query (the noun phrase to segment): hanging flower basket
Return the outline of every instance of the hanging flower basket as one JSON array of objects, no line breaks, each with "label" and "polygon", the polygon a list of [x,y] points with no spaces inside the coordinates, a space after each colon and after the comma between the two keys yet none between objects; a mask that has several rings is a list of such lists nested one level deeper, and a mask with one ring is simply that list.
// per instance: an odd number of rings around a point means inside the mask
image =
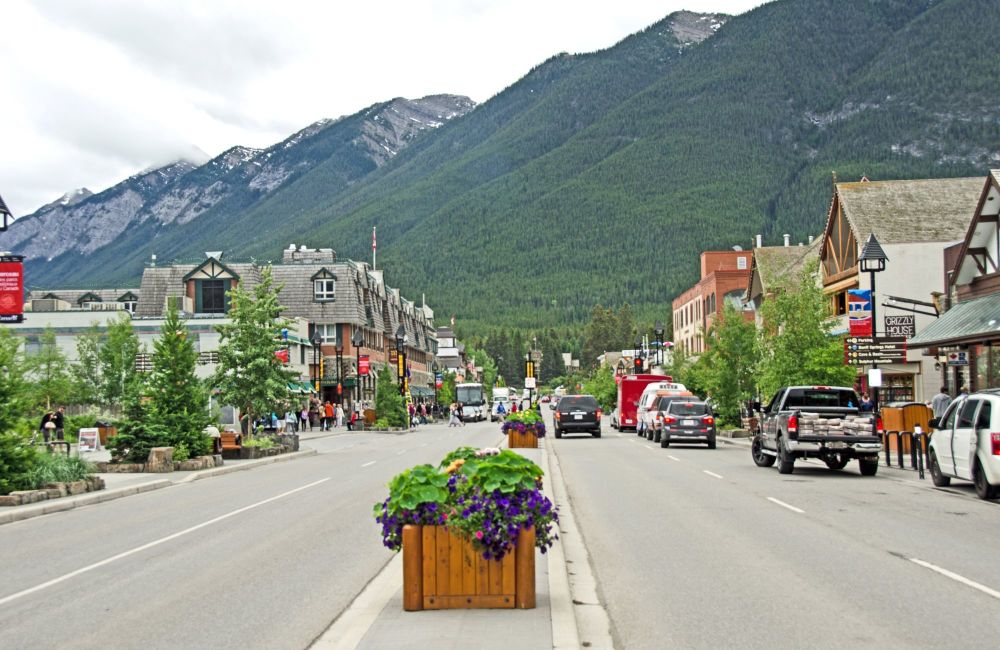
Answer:
[{"label": "hanging flower basket", "polygon": [[545,436],[545,425],[541,416],[534,409],[509,415],[501,426],[501,432],[508,436],[508,448],[538,448],[538,439]]},{"label": "hanging flower basket", "polygon": [[382,526],[383,544],[392,550],[403,550],[404,610],[464,608],[533,608],[535,604],[534,548],[545,552],[554,542],[558,515],[550,500],[540,492],[542,472],[536,464],[511,450],[462,448],[450,453],[437,468],[422,464],[398,474],[389,484],[390,496],[374,506],[375,519]]}]

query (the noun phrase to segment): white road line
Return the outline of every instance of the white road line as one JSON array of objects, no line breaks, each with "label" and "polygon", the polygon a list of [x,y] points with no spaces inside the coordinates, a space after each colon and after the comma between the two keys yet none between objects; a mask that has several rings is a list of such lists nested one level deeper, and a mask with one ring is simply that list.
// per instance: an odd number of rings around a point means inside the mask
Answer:
[{"label": "white road line", "polygon": [[405,449],[400,451],[395,455],[399,456],[404,454],[408,451]]},{"label": "white road line", "polygon": [[367,467],[368,467],[375,464],[377,462],[375,461],[371,461],[361,465],[362,468]]},{"label": "white road line", "polygon": [[915,558],[909,558],[910,561],[918,565],[936,572],[942,575],[980,591],[996,599],[1000,599],[1000,592],[945,569],[925,561]]},{"label": "white road line", "polygon": [[716,478],[719,479],[723,479],[724,477],[708,470],[703,470],[703,473]]},{"label": "white road line", "polygon": [[238,509],[170,535],[107,558],[35,586],[7,596],[0,599],[0,606],[68,580],[72,578],[162,544],[255,508],[318,485],[331,479],[328,477]]},{"label": "white road line", "polygon": [[767,501],[768,500],[778,505],[797,513],[804,514],[805,511],[772,497],[767,497]]},{"label": "white road line", "polygon": [[680,458],[670,455],[668,455],[668,458],[674,461],[680,461]]}]

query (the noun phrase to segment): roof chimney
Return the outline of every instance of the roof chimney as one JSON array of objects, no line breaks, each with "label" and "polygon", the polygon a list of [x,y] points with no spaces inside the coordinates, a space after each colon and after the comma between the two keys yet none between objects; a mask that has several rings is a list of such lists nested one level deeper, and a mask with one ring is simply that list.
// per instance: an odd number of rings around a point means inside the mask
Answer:
[{"label": "roof chimney", "polygon": [[760,234],[756,235],[756,247],[758,248],[762,247],[762,236],[763,235]]},{"label": "roof chimney", "polygon": [[784,246],[789,248],[790,244],[790,234],[785,234],[783,235],[784,241]]},{"label": "roof chimney", "polygon": [[213,258],[217,260],[220,260],[223,254],[223,251],[206,251],[205,254],[206,258]]}]

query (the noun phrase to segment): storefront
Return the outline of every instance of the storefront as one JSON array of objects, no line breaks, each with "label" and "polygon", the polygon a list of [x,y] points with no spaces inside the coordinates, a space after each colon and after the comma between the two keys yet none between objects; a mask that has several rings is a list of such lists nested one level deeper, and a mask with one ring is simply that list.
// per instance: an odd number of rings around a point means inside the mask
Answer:
[{"label": "storefront", "polygon": [[946,312],[935,322],[908,342],[911,348],[922,348],[937,359],[937,366],[942,372],[942,381],[953,394],[963,387],[971,391],[1000,387],[1000,294],[993,294],[962,302]]}]

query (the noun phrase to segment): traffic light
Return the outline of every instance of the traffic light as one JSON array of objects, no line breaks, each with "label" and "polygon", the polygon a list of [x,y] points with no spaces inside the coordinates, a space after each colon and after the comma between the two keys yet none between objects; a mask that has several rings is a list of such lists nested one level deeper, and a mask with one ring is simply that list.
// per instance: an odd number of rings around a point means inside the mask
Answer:
[{"label": "traffic light", "polygon": [[636,356],[633,362],[635,371],[637,374],[642,372],[643,367],[643,360],[641,356]]}]

